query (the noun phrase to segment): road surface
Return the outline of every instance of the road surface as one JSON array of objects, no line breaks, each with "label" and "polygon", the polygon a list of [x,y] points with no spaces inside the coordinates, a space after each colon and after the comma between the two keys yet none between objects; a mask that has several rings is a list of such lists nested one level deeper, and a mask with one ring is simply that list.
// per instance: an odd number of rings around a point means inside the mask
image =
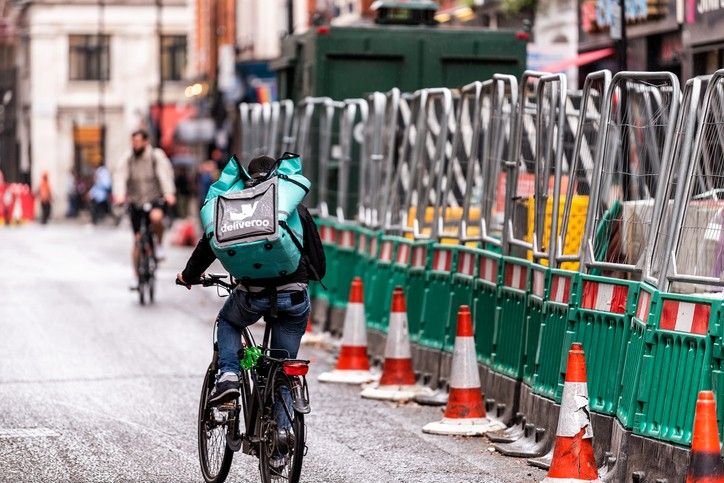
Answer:
[{"label": "road surface", "polygon": [[[0,482],[201,482],[196,445],[196,414],[201,381],[211,355],[212,321],[222,302],[213,289],[195,288],[190,292],[173,284],[173,278],[191,251],[187,248],[167,248],[168,260],[161,266],[155,306],[141,307],[128,287],[130,280],[130,229],[66,224],[44,226],[30,225],[14,228],[0,227]],[[545,473],[518,460],[491,453],[484,437],[471,439],[424,435],[421,426],[440,417],[441,409],[361,400],[358,388],[317,384],[315,375],[333,365],[333,356],[325,350],[305,348],[300,355],[313,360],[310,382],[313,411],[307,419],[309,452],[304,461],[303,482],[511,482],[540,481]],[[227,482],[258,482],[257,461],[240,453],[235,459]]]}]

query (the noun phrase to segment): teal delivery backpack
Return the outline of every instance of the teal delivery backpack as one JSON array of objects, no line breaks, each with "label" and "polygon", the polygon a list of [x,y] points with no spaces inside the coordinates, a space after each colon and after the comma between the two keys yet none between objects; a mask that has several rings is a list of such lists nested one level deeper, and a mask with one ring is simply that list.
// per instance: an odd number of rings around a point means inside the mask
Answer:
[{"label": "teal delivery backpack", "polygon": [[253,180],[246,169],[232,156],[216,182],[210,188],[201,211],[204,234],[209,238],[212,251],[231,275],[240,280],[250,280],[281,277],[294,272],[298,267],[302,255],[303,239],[303,230],[297,207],[309,190],[310,182],[301,173],[301,160],[299,154],[285,153],[277,162],[274,169],[261,181]]}]

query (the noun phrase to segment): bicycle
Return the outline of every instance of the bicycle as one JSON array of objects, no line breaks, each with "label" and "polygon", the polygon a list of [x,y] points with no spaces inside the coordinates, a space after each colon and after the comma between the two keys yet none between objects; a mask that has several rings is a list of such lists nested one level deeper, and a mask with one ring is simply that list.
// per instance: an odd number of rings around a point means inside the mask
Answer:
[{"label": "bicycle", "polygon": [[138,255],[138,259],[136,268],[137,276],[137,286],[132,289],[137,291],[139,295],[139,301],[141,305],[145,305],[146,301],[153,304],[155,296],[155,274],[158,261],[156,257],[155,248],[152,231],[149,226],[150,224],[149,215],[154,206],[150,203],[144,203],[141,207],[144,214],[141,221],[138,240],[136,242]]},{"label": "bicycle", "polygon": [[[235,451],[258,457],[262,483],[281,481],[297,483],[300,477],[303,459],[307,451],[304,415],[310,412],[308,388],[306,378],[309,362],[305,360],[271,357],[269,346],[272,324],[266,324],[262,346],[258,346],[248,328],[242,331],[242,351],[240,355],[240,398],[217,407],[209,406],[208,401],[218,370],[218,346],[216,340],[216,322],[214,328],[214,353],[203,382],[198,412],[198,444],[200,465],[204,479],[207,483],[220,483],[226,480]],[[226,274],[211,274],[187,285],[215,286],[230,294],[235,287],[234,283],[225,282]],[[278,401],[284,411],[282,415],[291,425],[291,431],[278,431],[273,408]],[[285,390],[290,396],[291,408],[284,398]],[[177,285],[185,285],[177,280]]]}]

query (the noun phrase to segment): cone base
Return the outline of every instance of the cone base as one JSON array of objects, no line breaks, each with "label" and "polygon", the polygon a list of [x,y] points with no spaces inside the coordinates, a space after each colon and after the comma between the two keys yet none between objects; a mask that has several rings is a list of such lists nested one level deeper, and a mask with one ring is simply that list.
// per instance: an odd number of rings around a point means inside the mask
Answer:
[{"label": "cone base", "polygon": [[327,342],[327,337],[325,333],[321,334],[306,333],[302,336],[300,344],[303,345],[314,345],[323,344]]},{"label": "cone base", "polygon": [[588,480],[573,478],[561,478],[545,477],[541,483],[579,483],[583,482],[588,483],[602,483],[602,479],[598,478],[594,480]]},{"label": "cone base", "polygon": [[360,395],[362,398],[379,400],[398,401],[405,401],[414,399],[419,394],[423,394],[427,392],[431,393],[433,391],[426,387],[415,385],[380,385],[376,384],[364,388]]},{"label": "cone base", "polygon": [[417,404],[428,406],[445,406],[448,401],[448,394],[446,391],[436,390],[435,392],[429,393],[418,394],[414,399]]},{"label": "cone base", "polygon": [[527,462],[532,466],[540,468],[545,470],[549,470],[552,461],[553,453],[553,448],[550,451],[541,457],[528,459]]},{"label": "cone base", "polygon": [[473,436],[481,436],[490,431],[494,431],[499,430],[505,427],[502,423],[485,418],[453,419],[444,417],[441,421],[429,423],[422,428],[423,433],[446,435]]},{"label": "cone base", "polygon": [[333,370],[331,371],[325,372],[319,375],[317,379],[319,382],[351,384],[365,384],[374,381],[379,378],[379,374],[377,377],[369,371],[351,370]]}]

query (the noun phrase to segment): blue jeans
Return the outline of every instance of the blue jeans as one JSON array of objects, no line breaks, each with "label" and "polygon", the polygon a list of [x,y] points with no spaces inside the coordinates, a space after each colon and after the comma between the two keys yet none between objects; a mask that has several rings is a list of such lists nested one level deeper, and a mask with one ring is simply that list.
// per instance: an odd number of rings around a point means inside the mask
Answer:
[{"label": "blue jeans", "polygon": [[[241,349],[241,331],[246,327],[255,323],[262,317],[266,317],[266,322],[272,324],[272,333],[270,345],[272,356],[296,358],[301,339],[306,329],[307,321],[311,307],[307,290],[301,292],[277,292],[277,316],[275,320],[270,319],[271,299],[266,296],[250,296],[247,301],[246,293],[235,289],[227,300],[218,315],[217,337],[220,372],[230,372],[240,375],[239,353]],[[281,427],[286,428],[291,425],[280,403],[274,407],[277,423]],[[288,410],[292,413],[290,394],[285,391],[283,395]],[[301,301],[295,300],[301,296]]]}]

